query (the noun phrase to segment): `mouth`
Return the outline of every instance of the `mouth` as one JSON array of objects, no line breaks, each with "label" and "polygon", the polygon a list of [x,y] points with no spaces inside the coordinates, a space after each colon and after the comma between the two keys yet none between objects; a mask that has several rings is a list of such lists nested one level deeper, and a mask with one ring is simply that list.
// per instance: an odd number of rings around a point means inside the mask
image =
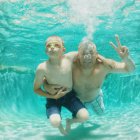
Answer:
[{"label": "mouth", "polygon": [[93,59],[88,58],[84,59],[85,64],[86,63],[89,63],[93,61],[91,60]]},{"label": "mouth", "polygon": [[88,64],[93,62],[91,60],[87,60],[83,62],[85,63],[83,64]]},{"label": "mouth", "polygon": [[51,55],[56,55],[56,53],[54,50],[52,51],[47,52]]},{"label": "mouth", "polygon": [[53,50],[48,51],[51,53],[55,53],[57,51]]}]

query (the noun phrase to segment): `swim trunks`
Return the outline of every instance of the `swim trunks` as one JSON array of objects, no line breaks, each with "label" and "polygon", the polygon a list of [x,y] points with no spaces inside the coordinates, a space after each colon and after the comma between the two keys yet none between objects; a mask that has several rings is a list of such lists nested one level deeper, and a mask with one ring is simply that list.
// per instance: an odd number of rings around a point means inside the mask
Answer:
[{"label": "swim trunks", "polygon": [[97,96],[93,101],[87,102],[84,103],[86,107],[90,106],[96,114],[100,115],[104,113],[105,109],[103,99],[103,94],[101,89],[99,95],[97,95]]},{"label": "swim trunks", "polygon": [[61,110],[62,106],[66,108],[71,112],[73,117],[76,117],[77,112],[82,108],[86,108],[85,107],[81,101],[76,97],[76,95],[75,91],[71,90],[73,91],[71,91],[64,96],[58,99],[53,99],[49,98],[45,99],[47,100],[46,107],[46,111],[48,119],[52,114],[57,114],[61,115]]}]

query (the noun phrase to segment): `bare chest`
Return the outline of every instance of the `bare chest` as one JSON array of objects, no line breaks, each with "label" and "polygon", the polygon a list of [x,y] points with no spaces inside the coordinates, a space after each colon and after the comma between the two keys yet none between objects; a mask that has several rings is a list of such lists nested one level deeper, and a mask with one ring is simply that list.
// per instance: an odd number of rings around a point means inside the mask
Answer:
[{"label": "bare chest", "polygon": [[105,77],[105,74],[103,70],[104,69],[98,68],[95,69],[89,73],[85,73],[78,68],[76,68],[73,70],[73,74],[74,86],[76,89],[79,88],[85,91],[88,90],[88,91],[93,90],[99,89],[100,88]]},{"label": "bare chest", "polygon": [[48,83],[53,84],[60,84],[64,85],[65,82],[66,84],[70,82],[67,82],[72,80],[72,66],[71,62],[67,60],[63,60],[61,64],[62,65],[53,65],[47,64],[46,74],[45,75],[47,79]]}]

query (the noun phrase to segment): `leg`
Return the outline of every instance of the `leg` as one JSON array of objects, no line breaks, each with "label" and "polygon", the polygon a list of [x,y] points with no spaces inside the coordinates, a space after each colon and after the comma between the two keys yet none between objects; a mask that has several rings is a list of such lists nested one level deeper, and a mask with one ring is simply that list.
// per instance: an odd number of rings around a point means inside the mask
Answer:
[{"label": "leg", "polygon": [[46,109],[47,117],[48,117],[52,126],[59,129],[60,132],[64,135],[66,135],[66,133],[61,123],[61,119],[60,114],[61,110],[61,106],[57,104],[57,101],[53,99],[49,99],[47,100]]},{"label": "leg", "polygon": [[70,130],[71,129],[71,125],[74,123],[82,123],[87,120],[89,115],[87,110],[85,108],[81,108],[83,109],[80,109],[77,113],[75,118],[70,119],[66,119],[66,132],[68,133]]},{"label": "leg", "polygon": [[69,132],[71,128],[71,124],[75,123],[79,123],[77,122],[81,123],[87,120],[89,115],[88,112],[85,107],[80,100],[76,97],[74,93],[72,93],[67,96],[68,98],[66,100],[66,102],[64,106],[69,110],[72,112],[73,116],[73,118],[71,119],[66,119],[66,131]]},{"label": "leg", "polygon": [[104,113],[105,109],[103,99],[103,94],[100,94],[91,104],[92,107],[96,114],[100,115]]},{"label": "leg", "polygon": [[64,135],[66,135],[67,134],[63,127],[61,123],[61,118],[59,114],[52,114],[49,118],[50,121],[53,127],[58,128],[60,132]]}]

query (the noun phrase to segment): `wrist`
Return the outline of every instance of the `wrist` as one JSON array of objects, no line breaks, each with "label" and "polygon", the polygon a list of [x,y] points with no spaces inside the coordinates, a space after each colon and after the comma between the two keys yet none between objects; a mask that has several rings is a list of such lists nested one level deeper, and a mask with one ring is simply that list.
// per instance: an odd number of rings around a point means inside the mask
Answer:
[{"label": "wrist", "polygon": [[46,93],[46,98],[50,98],[53,99],[53,95]]},{"label": "wrist", "polygon": [[121,59],[124,61],[126,61],[130,59],[130,57],[128,56],[126,56]]}]

